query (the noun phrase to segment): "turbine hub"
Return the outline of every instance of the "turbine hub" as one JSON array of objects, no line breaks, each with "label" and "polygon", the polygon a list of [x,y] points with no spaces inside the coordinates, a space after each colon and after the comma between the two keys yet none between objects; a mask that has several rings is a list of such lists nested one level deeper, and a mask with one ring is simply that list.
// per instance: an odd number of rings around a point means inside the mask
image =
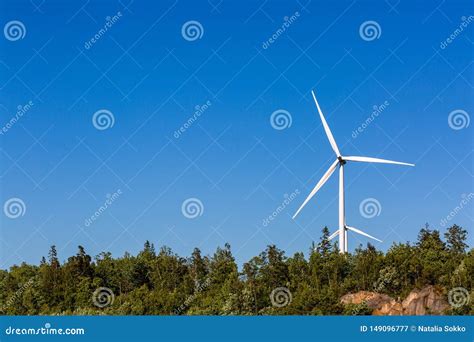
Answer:
[{"label": "turbine hub", "polygon": [[336,158],[339,160],[340,165],[345,165],[346,163],[346,161],[341,157],[343,156],[340,156]]}]

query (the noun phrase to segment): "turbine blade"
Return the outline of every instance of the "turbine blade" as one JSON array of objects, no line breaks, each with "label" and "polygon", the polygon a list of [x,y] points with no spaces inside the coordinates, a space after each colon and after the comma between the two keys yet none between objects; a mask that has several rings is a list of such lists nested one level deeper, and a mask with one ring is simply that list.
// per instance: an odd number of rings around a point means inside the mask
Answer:
[{"label": "turbine blade", "polygon": [[339,232],[339,230],[336,231],[328,237],[328,239],[329,241],[333,239],[337,236],[338,236]]},{"label": "turbine blade", "polygon": [[317,101],[314,91],[312,91],[312,95],[313,97],[319,113],[323,126],[331,146],[336,154],[337,157],[340,157],[341,155],[338,148],[335,140],[329,127]]},{"label": "turbine blade", "polygon": [[353,227],[346,226],[347,229],[359,234],[360,234],[367,237],[375,240],[380,242],[384,242],[383,241],[376,238],[360,230]]},{"label": "turbine blade", "polygon": [[308,202],[326,182],[334,172],[340,160],[336,160],[329,168],[319,181],[315,187],[308,196],[300,207],[295,214],[294,213],[293,219],[297,216],[302,209]]},{"label": "turbine blade", "polygon": [[360,162],[379,163],[394,164],[410,166],[415,166],[415,164],[401,162],[388,160],[376,158],[368,157],[354,156],[351,156],[347,157],[342,157],[344,160]]}]

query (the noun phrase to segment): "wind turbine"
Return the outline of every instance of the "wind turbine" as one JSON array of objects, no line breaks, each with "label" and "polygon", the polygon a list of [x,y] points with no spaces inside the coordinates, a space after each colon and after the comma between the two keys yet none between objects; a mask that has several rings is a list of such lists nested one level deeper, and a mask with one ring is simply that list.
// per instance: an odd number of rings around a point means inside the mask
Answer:
[{"label": "wind turbine", "polygon": [[353,156],[342,156],[339,150],[335,140],[317,101],[314,91],[311,92],[314,100],[325,131],[331,146],[335,153],[337,158],[322,177],[294,215],[293,219],[298,215],[303,208],[328,180],[339,166],[339,229],[329,237],[330,240],[339,235],[339,249],[341,253],[346,253],[348,249],[347,246],[347,231],[349,230],[367,237],[381,242],[382,241],[358,229],[346,225],[345,212],[344,175],[344,167],[348,161],[358,162],[379,163],[394,164],[412,166],[416,166],[413,164],[369,157]]}]

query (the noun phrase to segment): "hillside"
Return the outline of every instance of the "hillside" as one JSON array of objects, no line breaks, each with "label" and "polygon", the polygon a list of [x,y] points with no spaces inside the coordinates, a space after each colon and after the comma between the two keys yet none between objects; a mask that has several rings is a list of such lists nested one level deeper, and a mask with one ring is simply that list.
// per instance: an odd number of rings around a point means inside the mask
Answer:
[{"label": "hillside", "polygon": [[473,296],[474,274],[474,249],[468,251],[466,230],[455,225],[448,229],[442,238],[439,231],[426,227],[420,230],[416,243],[396,243],[384,254],[370,245],[358,248],[353,252],[342,256],[328,240],[329,230],[324,228],[321,240],[311,246],[307,259],[302,252],[286,258],[284,251],[272,246],[242,265],[239,271],[228,243],[210,256],[202,256],[198,248],[187,258],[180,257],[164,246],[156,253],[153,244],[147,241],[142,251],[135,257],[127,253],[122,257],[114,259],[110,253],[104,252],[92,259],[80,245],[77,254],[60,263],[55,246],[51,247],[47,258],[42,258],[39,265],[22,264],[0,272],[0,312],[5,315],[72,314],[151,315],[299,315],[436,314],[474,314]]}]

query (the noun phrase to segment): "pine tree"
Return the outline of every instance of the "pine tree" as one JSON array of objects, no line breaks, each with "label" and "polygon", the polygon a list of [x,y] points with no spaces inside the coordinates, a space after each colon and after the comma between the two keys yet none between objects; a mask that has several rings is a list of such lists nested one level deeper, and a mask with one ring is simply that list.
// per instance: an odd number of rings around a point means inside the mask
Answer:
[{"label": "pine tree", "polygon": [[331,252],[332,246],[329,240],[329,236],[330,236],[329,230],[327,226],[325,226],[322,231],[322,235],[319,243],[317,249],[318,252],[324,257],[328,256]]},{"label": "pine tree", "polygon": [[455,254],[463,254],[468,246],[466,243],[467,237],[467,231],[458,225],[454,225],[448,229],[444,236],[447,242],[447,246],[449,251]]},{"label": "pine tree", "polygon": [[201,252],[199,248],[195,248],[191,256],[190,265],[190,270],[191,276],[196,286],[199,286],[203,284],[208,273],[207,266],[207,260],[201,256]]},{"label": "pine tree", "polygon": [[56,246],[54,245],[52,245],[48,254],[49,261],[49,265],[54,269],[57,269],[61,266],[57,257],[57,253]]}]

